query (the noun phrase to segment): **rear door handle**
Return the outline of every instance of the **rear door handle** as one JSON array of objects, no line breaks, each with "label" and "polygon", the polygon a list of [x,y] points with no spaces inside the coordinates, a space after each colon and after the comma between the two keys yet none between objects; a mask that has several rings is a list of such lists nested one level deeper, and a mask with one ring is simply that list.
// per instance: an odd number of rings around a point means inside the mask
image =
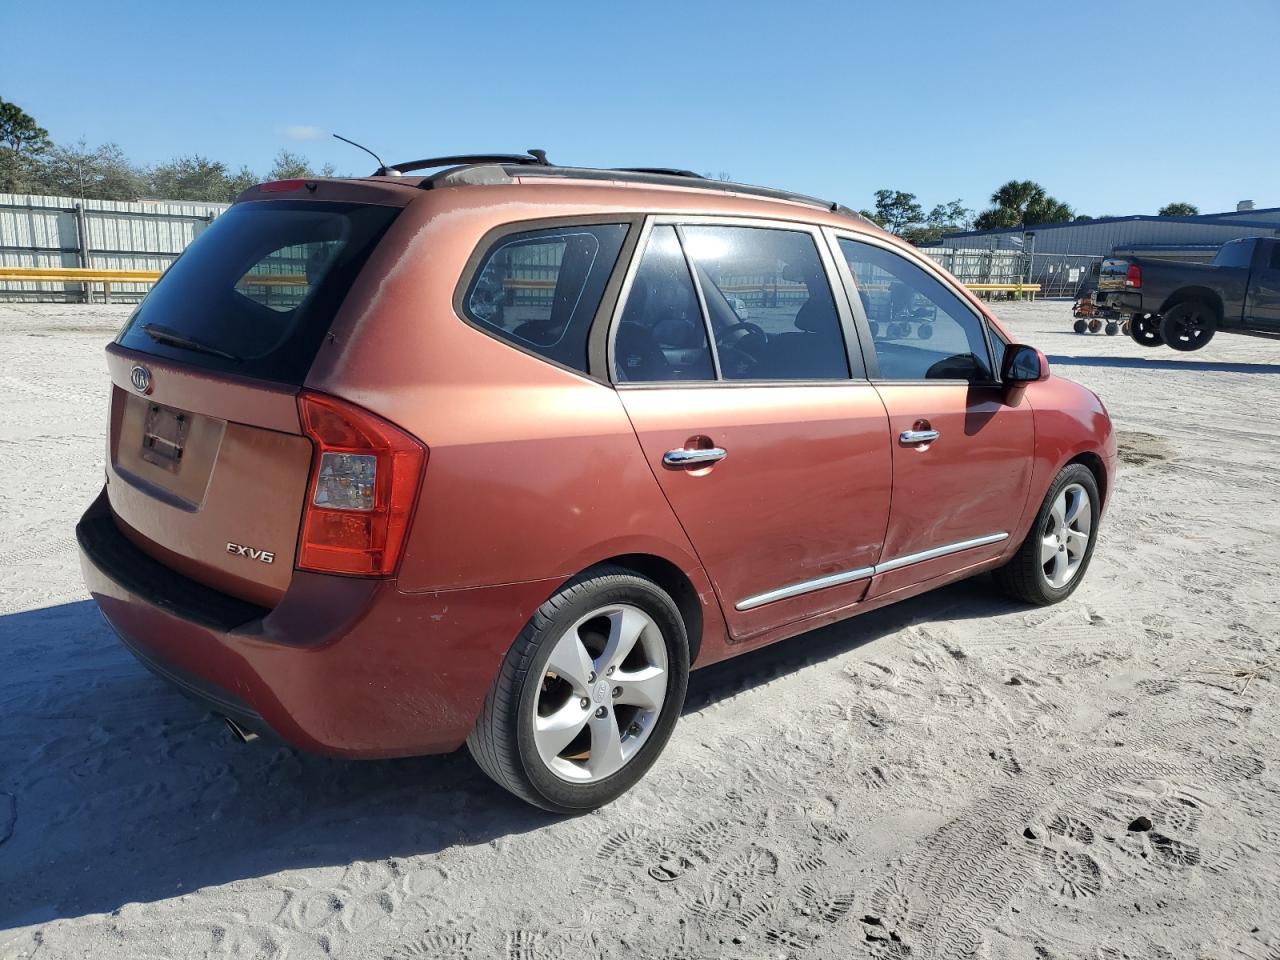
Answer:
[{"label": "rear door handle", "polygon": [[939,438],[940,434],[938,430],[927,429],[925,430],[908,430],[900,432],[900,443],[904,445],[917,445],[931,442]]},{"label": "rear door handle", "polygon": [[665,466],[678,468],[718,462],[727,456],[727,450],[717,447],[702,449],[679,448],[667,451],[662,458]]}]

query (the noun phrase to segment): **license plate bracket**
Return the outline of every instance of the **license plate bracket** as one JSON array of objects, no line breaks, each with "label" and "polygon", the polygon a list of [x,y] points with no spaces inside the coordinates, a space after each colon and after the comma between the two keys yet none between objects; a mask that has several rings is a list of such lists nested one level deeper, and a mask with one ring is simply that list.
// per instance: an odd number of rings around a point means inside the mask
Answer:
[{"label": "license plate bracket", "polygon": [[189,429],[190,414],[154,403],[149,403],[143,433],[141,456],[143,460],[174,473],[179,470]]}]

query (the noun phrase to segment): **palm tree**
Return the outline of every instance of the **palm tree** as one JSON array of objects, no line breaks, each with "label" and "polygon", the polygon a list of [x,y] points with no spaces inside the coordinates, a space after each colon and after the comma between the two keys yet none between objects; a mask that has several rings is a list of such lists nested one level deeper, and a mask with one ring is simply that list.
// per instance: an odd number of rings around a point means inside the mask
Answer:
[{"label": "palm tree", "polygon": [[1011,180],[998,188],[991,196],[991,203],[996,207],[1011,211],[1017,211],[1020,225],[1027,208],[1033,204],[1044,200],[1046,193],[1043,187],[1033,181],[1026,180],[1022,181]]},{"label": "palm tree", "polygon": [[991,196],[992,207],[977,218],[974,225],[979,229],[988,229],[1030,226],[1037,224],[1064,222],[1072,219],[1075,213],[1070,206],[1049,196],[1041,185],[1033,181],[1011,180],[998,188]]}]

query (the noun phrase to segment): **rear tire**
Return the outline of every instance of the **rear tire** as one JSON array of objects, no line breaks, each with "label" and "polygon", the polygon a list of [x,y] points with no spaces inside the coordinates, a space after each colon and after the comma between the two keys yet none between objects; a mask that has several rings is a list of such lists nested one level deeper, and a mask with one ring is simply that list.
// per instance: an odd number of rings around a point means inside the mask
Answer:
[{"label": "rear tire", "polygon": [[689,674],[689,647],[684,622],[673,599],[655,583],[622,567],[600,566],[577,576],[540,606],[508,652],[466,745],[478,764],[496,783],[533,805],[558,813],[581,813],[611,802],[643,777],[667,743],[683,707]]},{"label": "rear tire", "polygon": [[1036,605],[1055,604],[1069,596],[1082,581],[1092,557],[1098,530],[1101,504],[1096,479],[1091,469],[1076,462],[1064,468],[1052,483],[1026,538],[1008,563],[994,572],[997,585],[1011,597]]},{"label": "rear tire", "polygon": [[1104,328],[1106,336],[1116,336],[1119,332],[1119,324],[1113,321],[1107,323]]},{"label": "rear tire", "polygon": [[1083,334],[1087,332],[1088,328],[1088,321],[1080,317],[1080,319],[1076,319],[1073,325],[1074,332],[1078,334]]},{"label": "rear tire", "polygon": [[1217,313],[1210,305],[1197,301],[1187,301],[1176,305],[1165,314],[1160,323],[1160,334],[1166,344],[1176,350],[1186,352],[1198,350],[1208,344],[1216,332],[1217,326]]},{"label": "rear tire", "polygon": [[1159,331],[1159,325],[1155,318],[1148,315],[1134,315],[1130,320],[1128,326],[1128,334],[1134,342],[1141,346],[1150,348],[1164,345],[1164,340]]}]

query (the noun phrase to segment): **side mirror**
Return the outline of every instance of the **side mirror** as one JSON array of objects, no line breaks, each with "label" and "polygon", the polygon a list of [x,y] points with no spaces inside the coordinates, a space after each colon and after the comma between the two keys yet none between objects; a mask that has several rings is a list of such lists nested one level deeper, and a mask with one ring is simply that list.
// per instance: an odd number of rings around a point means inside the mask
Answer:
[{"label": "side mirror", "polygon": [[1029,383],[1047,380],[1050,373],[1048,360],[1040,350],[1029,345],[1011,344],[1006,348],[1001,369],[1001,378],[1004,384],[1009,387],[1024,386]]}]

